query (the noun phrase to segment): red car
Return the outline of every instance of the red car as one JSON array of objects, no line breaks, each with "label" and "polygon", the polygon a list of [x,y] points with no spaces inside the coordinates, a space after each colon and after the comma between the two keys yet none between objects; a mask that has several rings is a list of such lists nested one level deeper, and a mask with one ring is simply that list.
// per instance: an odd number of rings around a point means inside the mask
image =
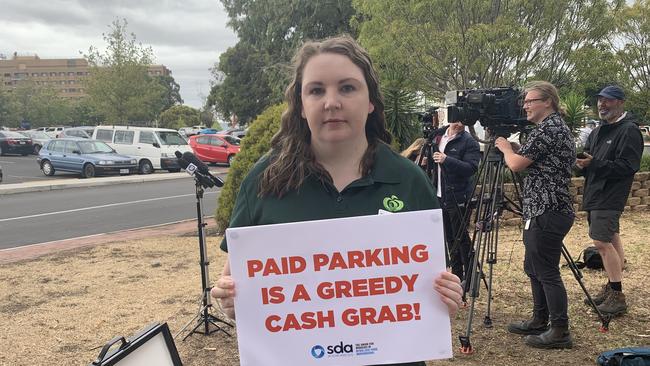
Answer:
[{"label": "red car", "polygon": [[195,155],[201,160],[207,163],[226,163],[230,165],[235,157],[240,151],[240,139],[236,137],[227,135],[194,135],[189,138],[189,144],[193,150]]}]

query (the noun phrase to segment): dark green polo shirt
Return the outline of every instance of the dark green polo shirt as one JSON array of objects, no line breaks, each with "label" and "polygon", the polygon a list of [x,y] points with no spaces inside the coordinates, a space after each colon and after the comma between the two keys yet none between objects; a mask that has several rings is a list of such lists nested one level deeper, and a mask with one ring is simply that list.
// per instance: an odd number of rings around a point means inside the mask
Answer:
[{"label": "dark green polo shirt", "polygon": [[[269,163],[266,156],[256,163],[241,185],[231,217],[229,228],[239,227],[347,217],[377,214],[379,209],[395,212],[401,212],[439,208],[436,195],[424,172],[412,162],[391,150],[386,144],[380,144],[377,149],[374,166],[370,174],[351,183],[340,192],[331,184],[322,182],[313,176],[307,177],[299,190],[289,192],[281,198],[273,197],[259,197],[258,192],[259,178]],[[222,250],[227,251],[225,236],[221,246]]]}]

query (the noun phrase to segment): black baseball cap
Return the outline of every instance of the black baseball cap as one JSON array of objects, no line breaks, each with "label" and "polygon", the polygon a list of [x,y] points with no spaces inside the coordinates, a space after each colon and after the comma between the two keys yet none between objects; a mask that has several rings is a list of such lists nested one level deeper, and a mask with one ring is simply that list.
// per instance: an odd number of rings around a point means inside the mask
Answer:
[{"label": "black baseball cap", "polygon": [[596,96],[600,96],[611,99],[625,100],[625,94],[623,90],[619,87],[615,85],[609,85],[611,86],[607,86],[600,91]]}]

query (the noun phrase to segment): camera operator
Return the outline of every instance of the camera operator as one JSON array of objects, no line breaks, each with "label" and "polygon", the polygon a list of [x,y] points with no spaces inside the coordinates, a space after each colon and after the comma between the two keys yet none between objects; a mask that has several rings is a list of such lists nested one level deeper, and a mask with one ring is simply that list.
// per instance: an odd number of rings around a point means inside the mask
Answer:
[{"label": "camera operator", "polygon": [[[572,348],[572,338],[569,331],[567,294],[559,270],[559,264],[564,238],[573,225],[574,215],[569,187],[572,170],[576,155],[575,146],[572,133],[564,121],[559,111],[559,96],[555,86],[545,81],[533,81],[524,88],[525,96],[523,106],[528,120],[536,125],[525,143],[518,152],[514,152],[510,142],[502,137],[496,138],[495,145],[503,154],[506,165],[514,172],[527,171],[522,192],[524,229],[523,240],[525,247],[524,270],[530,279],[533,299],[533,319],[509,324],[508,332],[525,335],[525,344],[538,348]],[[548,323],[550,317],[550,329]]]},{"label": "camera operator", "polygon": [[[481,158],[479,144],[465,129],[464,125],[459,121],[455,121],[440,129],[439,133],[434,138],[439,150],[433,153],[433,159],[437,166],[438,171],[436,184],[438,197],[443,209],[443,219],[445,235],[449,254],[449,265],[453,273],[463,281],[469,272],[470,239],[467,230],[459,231],[464,227],[463,222],[467,209],[467,204],[472,192],[472,182],[471,177],[476,173]],[[455,238],[460,238],[455,246]]]}]

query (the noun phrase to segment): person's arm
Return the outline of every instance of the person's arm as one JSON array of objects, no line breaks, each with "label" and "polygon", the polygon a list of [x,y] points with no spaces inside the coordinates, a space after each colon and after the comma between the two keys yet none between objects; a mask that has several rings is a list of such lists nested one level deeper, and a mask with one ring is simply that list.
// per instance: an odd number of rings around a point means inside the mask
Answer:
[{"label": "person's arm", "polygon": [[627,177],[634,174],[639,170],[641,158],[643,150],[643,138],[638,128],[629,128],[626,132],[625,136],[621,139],[615,148],[615,155],[614,160],[603,160],[592,158],[585,166],[594,171],[599,178],[616,178]]},{"label": "person's arm", "polygon": [[505,164],[514,172],[519,172],[524,170],[533,163],[533,160],[518,154],[514,152],[513,148],[510,142],[506,139],[502,137],[498,137],[495,142],[495,146],[503,153]]}]

